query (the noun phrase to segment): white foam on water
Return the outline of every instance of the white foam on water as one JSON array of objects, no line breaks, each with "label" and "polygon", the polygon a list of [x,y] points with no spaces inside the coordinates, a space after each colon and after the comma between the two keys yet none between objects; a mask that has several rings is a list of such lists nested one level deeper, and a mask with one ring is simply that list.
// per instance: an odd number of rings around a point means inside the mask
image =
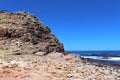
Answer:
[{"label": "white foam on water", "polygon": [[110,57],[109,61],[110,60],[120,60],[120,57]]},{"label": "white foam on water", "polygon": [[110,57],[106,58],[98,56],[81,56],[82,58],[86,58],[99,60],[109,60],[116,61],[120,61],[120,57]]}]

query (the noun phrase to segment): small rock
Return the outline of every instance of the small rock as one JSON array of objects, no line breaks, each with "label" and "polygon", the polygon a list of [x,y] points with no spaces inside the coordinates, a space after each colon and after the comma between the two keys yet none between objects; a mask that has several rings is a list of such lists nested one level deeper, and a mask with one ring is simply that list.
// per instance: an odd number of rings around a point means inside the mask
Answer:
[{"label": "small rock", "polygon": [[68,78],[72,78],[73,76],[73,74],[67,74],[66,77]]},{"label": "small rock", "polygon": [[46,52],[38,52],[34,54],[41,56],[42,56],[46,54]]}]

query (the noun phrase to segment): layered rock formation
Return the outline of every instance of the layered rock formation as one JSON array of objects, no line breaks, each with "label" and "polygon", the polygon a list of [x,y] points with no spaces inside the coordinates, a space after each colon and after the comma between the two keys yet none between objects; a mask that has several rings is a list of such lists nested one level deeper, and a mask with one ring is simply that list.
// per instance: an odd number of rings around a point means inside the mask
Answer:
[{"label": "layered rock formation", "polygon": [[64,48],[62,42],[61,44],[57,38],[56,38],[54,34],[52,34],[50,28],[49,30],[48,26],[43,25],[36,16],[33,15],[26,12],[9,12],[4,10],[0,11],[0,49],[7,49],[11,51],[12,53],[17,54],[37,54],[35,53],[42,55],[42,54],[46,54],[52,52],[64,52]]}]

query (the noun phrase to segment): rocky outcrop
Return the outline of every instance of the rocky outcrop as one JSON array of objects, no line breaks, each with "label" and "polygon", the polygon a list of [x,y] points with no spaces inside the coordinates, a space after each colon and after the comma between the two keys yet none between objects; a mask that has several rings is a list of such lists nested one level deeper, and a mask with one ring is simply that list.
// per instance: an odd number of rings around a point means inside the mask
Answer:
[{"label": "rocky outcrop", "polygon": [[26,12],[9,12],[5,10],[1,10],[3,11],[0,11],[0,48],[3,48],[11,50],[12,53],[17,54],[35,54],[39,52],[41,52],[45,54],[52,52],[64,52],[64,48],[62,42],[61,44],[57,38],[56,38],[54,34],[52,34],[50,28],[49,30],[48,26],[43,25],[36,16],[33,15]]}]

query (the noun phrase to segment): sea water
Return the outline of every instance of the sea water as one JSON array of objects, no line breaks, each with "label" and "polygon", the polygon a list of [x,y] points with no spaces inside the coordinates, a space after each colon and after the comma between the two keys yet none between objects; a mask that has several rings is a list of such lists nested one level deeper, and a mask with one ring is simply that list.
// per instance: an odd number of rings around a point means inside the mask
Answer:
[{"label": "sea water", "polygon": [[116,65],[119,67],[120,67],[120,51],[70,51],[68,52],[74,53],[83,58],[87,58],[100,62],[98,61],[102,62],[101,61],[107,64]]}]

